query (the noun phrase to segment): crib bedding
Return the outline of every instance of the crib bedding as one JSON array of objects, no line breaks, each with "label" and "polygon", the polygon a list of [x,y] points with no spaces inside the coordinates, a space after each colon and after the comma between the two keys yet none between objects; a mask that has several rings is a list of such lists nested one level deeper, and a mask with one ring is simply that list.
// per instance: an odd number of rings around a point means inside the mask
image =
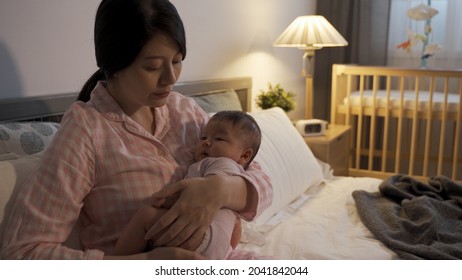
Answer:
[{"label": "crib bedding", "polygon": [[[346,105],[357,106],[361,106],[381,108],[386,108],[388,99],[388,109],[399,109],[401,100],[401,91],[397,90],[391,90],[388,92],[385,90],[379,90],[375,91],[369,90],[365,90],[361,92],[357,91],[352,92],[350,96],[343,99],[343,104]],[[441,112],[445,105],[445,99],[446,101],[446,110],[449,112],[457,112],[460,100],[460,95],[453,93],[448,93],[447,96],[442,92],[435,92],[431,93],[427,91],[419,91],[418,94],[417,105],[418,111],[425,111],[429,109],[429,104],[432,103],[431,110]],[[404,90],[402,94],[403,98],[403,109],[412,110],[415,108],[416,94],[415,90]],[[430,96],[431,98],[431,103],[430,102]]]},{"label": "crib bedding", "polygon": [[371,178],[333,177],[322,182],[318,187],[309,189],[301,198],[302,202],[296,201],[279,212],[271,219],[263,223],[244,223],[243,237],[238,249],[254,251],[265,256],[271,256],[278,259],[338,259],[345,260],[372,259],[376,260],[383,259],[396,259],[397,255],[376,239],[360,220],[352,195],[354,190],[363,190],[369,192],[375,192],[382,180]]}]

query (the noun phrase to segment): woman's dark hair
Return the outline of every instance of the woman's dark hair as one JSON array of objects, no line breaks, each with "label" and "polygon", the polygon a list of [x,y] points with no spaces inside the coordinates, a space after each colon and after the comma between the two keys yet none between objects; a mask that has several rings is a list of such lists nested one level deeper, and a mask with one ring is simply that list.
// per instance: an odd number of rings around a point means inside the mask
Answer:
[{"label": "woman's dark hair", "polygon": [[79,94],[78,100],[86,102],[90,99],[90,94],[98,81],[110,78],[113,74],[129,66],[134,60],[145,44],[155,35],[162,33],[170,37],[176,44],[184,60],[186,56],[186,40],[184,27],[181,19],[174,5],[167,0],[103,0],[100,4],[96,14],[94,30],[94,38],[96,62],[99,68],[84,85]]}]

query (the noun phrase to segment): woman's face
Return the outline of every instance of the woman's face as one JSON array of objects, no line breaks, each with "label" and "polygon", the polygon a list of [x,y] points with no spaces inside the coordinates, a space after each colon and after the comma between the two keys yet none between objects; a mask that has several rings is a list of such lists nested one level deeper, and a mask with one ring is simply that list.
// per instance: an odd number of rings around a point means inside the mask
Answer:
[{"label": "woman's face", "polygon": [[140,108],[144,106],[153,107],[159,107],[165,105],[170,92],[173,86],[178,79],[182,68],[182,56],[175,44],[170,38],[162,34],[158,34],[147,42],[131,65],[115,74],[107,83],[107,89],[127,114],[135,112]]}]

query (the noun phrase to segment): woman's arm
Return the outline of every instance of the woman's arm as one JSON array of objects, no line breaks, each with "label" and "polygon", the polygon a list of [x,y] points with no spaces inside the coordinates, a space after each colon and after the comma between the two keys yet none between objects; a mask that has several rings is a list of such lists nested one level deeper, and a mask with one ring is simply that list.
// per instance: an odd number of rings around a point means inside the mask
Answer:
[{"label": "woman's arm", "polygon": [[246,220],[249,221],[253,220],[266,210],[270,206],[272,202],[272,197],[273,193],[271,181],[268,175],[264,172],[262,170],[260,166],[257,162],[252,162],[248,169],[246,170],[245,174],[242,175],[245,179],[247,190],[247,194],[246,206],[239,211],[237,211],[239,215]]},{"label": "woman's arm", "polygon": [[33,177],[21,187],[10,212],[5,215],[5,220],[1,251],[4,258],[13,259],[25,258],[50,259],[99,259],[103,257],[103,252],[96,250],[79,251],[61,246],[72,230],[78,219],[85,195],[90,191],[93,166],[92,155],[91,135],[81,126],[85,121],[84,115],[72,110],[63,122],[52,142],[42,157],[39,168]]},{"label": "woman's arm", "polygon": [[232,176],[220,175],[201,178],[186,179],[164,189],[154,195],[154,206],[158,207],[162,207],[164,202],[170,202],[172,196],[176,202],[172,205],[170,209],[147,233],[145,238],[148,239],[156,235],[161,230],[167,227],[170,227],[162,236],[157,239],[155,245],[160,246],[178,246],[185,243],[192,243],[196,244],[197,240],[201,239],[205,231],[211,223],[212,219],[220,208],[225,207],[233,210],[237,212],[246,219],[252,219],[270,205],[272,194],[271,184],[268,177],[259,168],[259,166],[255,166],[247,171],[245,176]]}]

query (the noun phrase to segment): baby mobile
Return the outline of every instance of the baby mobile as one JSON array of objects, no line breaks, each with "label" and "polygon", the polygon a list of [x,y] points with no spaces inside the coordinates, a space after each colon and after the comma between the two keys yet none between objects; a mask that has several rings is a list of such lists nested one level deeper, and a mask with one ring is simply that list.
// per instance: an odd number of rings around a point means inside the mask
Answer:
[{"label": "baby mobile", "polygon": [[427,67],[427,59],[435,54],[442,49],[441,45],[437,43],[430,42],[429,38],[432,31],[431,23],[431,19],[437,14],[438,14],[438,10],[431,7],[431,0],[427,0],[427,5],[421,4],[415,7],[411,8],[407,11],[407,15],[411,20],[420,21],[424,21],[425,25],[424,24],[423,34],[415,32],[408,28],[408,40],[401,43],[396,46],[398,49],[402,49],[410,53],[413,47],[421,42],[422,44],[422,48],[420,60],[421,60],[421,67]]}]

